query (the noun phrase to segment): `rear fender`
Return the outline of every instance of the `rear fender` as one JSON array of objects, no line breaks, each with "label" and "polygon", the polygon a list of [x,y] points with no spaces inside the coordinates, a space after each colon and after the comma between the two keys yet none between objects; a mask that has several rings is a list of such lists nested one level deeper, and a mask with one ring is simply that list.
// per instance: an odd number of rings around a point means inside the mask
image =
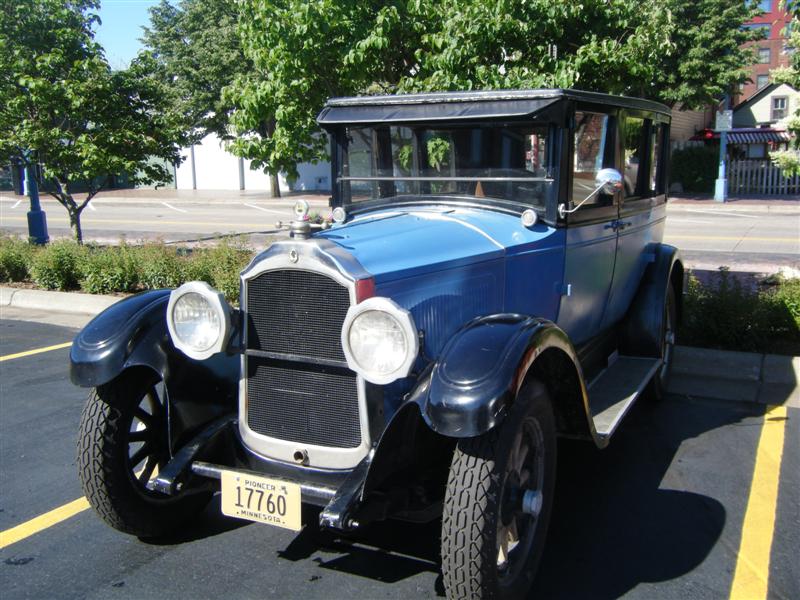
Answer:
[{"label": "rear fender", "polygon": [[661,243],[655,250],[654,261],[648,266],[622,325],[620,340],[620,351],[624,354],[657,358],[661,356],[661,335],[664,317],[664,308],[668,291],[671,286],[675,294],[678,323],[682,317],[682,294],[684,269],[677,248]]}]

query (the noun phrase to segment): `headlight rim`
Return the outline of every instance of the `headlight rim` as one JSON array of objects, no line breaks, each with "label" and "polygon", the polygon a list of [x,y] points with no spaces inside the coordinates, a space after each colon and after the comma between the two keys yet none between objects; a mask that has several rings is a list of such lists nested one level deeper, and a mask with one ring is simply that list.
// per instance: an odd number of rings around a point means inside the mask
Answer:
[{"label": "headlight rim", "polygon": [[[203,360],[226,349],[232,331],[231,318],[232,309],[225,299],[223,294],[204,281],[190,281],[171,291],[167,308],[167,324],[170,336],[175,347],[192,359]],[[174,322],[173,313],[176,304],[181,297],[190,293],[195,293],[206,299],[217,314],[221,323],[221,330],[218,339],[205,350],[198,350],[183,343],[177,334]]]},{"label": "headlight rim", "polygon": [[[378,296],[374,296],[350,307],[343,323],[341,334],[341,343],[349,368],[371,383],[385,385],[408,376],[419,354],[419,336],[413,317],[410,312],[402,308],[389,298]],[[370,311],[385,312],[397,321],[406,339],[408,350],[405,358],[399,367],[390,373],[384,374],[364,369],[357,361],[350,346],[350,330],[353,323],[360,314]]]}]

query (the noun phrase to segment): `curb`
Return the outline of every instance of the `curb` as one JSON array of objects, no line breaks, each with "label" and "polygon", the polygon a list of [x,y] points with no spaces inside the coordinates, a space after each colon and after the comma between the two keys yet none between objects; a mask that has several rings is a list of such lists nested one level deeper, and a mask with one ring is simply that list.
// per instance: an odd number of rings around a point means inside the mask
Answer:
[{"label": "curb", "polygon": [[768,404],[785,404],[800,408],[800,357],[707,349],[683,346],[676,346],[668,391],[677,395]]},{"label": "curb", "polygon": [[35,290],[5,287],[0,287],[0,307],[10,307],[49,311],[64,313],[74,313],[86,315],[95,315],[122,299],[122,297],[79,293]]}]

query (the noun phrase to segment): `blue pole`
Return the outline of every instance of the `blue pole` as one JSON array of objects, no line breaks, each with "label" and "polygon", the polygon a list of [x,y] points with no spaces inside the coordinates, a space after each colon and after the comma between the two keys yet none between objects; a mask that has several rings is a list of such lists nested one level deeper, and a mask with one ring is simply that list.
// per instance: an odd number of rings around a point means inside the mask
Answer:
[{"label": "blue pole", "polygon": [[26,161],[25,172],[25,188],[30,200],[30,210],[27,214],[29,237],[35,244],[44,245],[49,241],[45,212],[41,210],[38,191],[38,185],[34,174],[35,166]]}]

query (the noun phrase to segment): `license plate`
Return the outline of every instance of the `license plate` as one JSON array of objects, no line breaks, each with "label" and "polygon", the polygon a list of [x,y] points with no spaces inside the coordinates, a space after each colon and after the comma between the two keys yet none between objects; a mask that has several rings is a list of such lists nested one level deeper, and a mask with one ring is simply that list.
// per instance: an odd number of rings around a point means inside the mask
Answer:
[{"label": "license plate", "polygon": [[225,515],[269,524],[297,531],[301,530],[301,489],[298,484],[230,471],[221,471],[221,481],[222,511]]}]

